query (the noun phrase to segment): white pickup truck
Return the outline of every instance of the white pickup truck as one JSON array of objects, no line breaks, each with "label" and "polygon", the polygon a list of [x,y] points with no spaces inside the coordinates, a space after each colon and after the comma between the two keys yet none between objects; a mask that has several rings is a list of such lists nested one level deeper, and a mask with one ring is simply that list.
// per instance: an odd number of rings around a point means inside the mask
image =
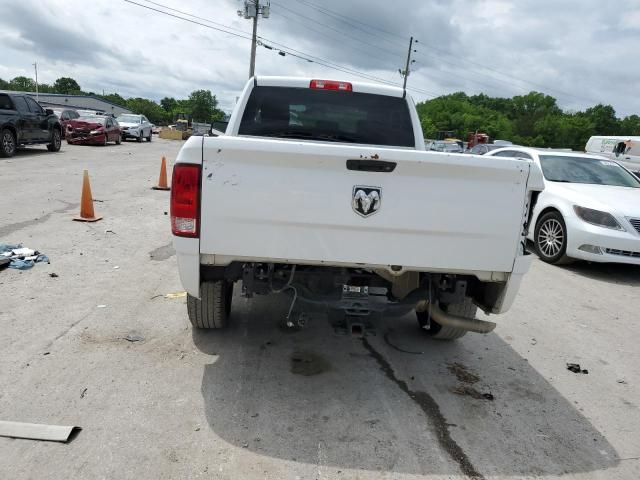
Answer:
[{"label": "white pickup truck", "polygon": [[379,311],[388,316],[416,310],[419,326],[434,338],[457,339],[468,331],[488,333],[496,324],[474,318],[478,307],[490,314],[509,310],[532,258],[525,250],[525,239],[533,204],[544,186],[540,170],[531,160],[427,152],[414,102],[402,89],[368,84],[283,77],[254,77],[246,85],[223,136],[191,137],[179,152],[173,172],[171,198],[171,223],[180,276],[188,295],[188,317],[195,328],[224,328],[229,320],[234,282],[242,282],[242,295],[292,292],[291,315],[295,305],[310,303],[344,311],[352,321]]}]

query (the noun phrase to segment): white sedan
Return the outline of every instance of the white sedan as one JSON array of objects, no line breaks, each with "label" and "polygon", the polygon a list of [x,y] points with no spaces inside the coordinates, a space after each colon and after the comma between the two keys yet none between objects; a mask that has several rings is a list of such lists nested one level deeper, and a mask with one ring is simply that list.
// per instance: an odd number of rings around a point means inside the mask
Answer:
[{"label": "white sedan", "polygon": [[144,115],[132,114],[121,114],[116,118],[121,128],[122,138],[123,141],[128,138],[132,138],[142,143],[143,138],[150,142],[152,141],[152,125]]},{"label": "white sedan", "polygon": [[545,190],[539,194],[529,224],[528,239],[534,242],[537,253],[543,261],[554,264],[562,263],[570,259],[581,259],[596,262],[614,262],[640,265],[640,180],[619,164],[607,158],[581,153],[573,153],[518,147],[507,147],[487,153],[488,156],[499,156],[532,159],[540,165],[544,176]]}]

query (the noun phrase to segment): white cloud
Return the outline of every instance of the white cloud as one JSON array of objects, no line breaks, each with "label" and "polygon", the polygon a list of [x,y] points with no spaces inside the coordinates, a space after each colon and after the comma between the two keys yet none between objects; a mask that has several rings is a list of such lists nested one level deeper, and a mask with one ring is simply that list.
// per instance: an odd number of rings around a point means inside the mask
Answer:
[{"label": "white cloud", "polygon": [[[409,86],[437,95],[462,90],[471,93],[510,96],[536,90],[555,96],[563,108],[582,109],[598,102],[613,104],[620,116],[640,112],[640,100],[636,93],[640,64],[634,61],[640,38],[638,0],[620,0],[615,11],[599,0],[521,0],[517,2],[500,0],[432,0],[428,2],[413,0],[386,2],[321,0],[272,0],[271,18],[260,21],[259,33],[268,45],[274,42],[359,72],[401,83],[397,69],[403,67],[409,35],[414,35],[419,41]],[[32,76],[32,63],[38,60],[40,81],[50,83],[60,76],[73,76],[85,90],[117,92],[125,96],[142,96],[158,100],[166,95],[184,99],[193,89],[211,89],[226,110],[230,110],[248,75],[250,41],[170,17],[120,0],[86,2],[82,0],[24,0],[4,6],[0,22],[0,78],[9,79],[18,75]],[[357,75],[340,72],[259,46],[256,73],[358,79]],[[249,36],[251,23],[237,16],[240,0],[191,0],[156,0],[160,3],[234,28]],[[134,0],[153,8],[163,9],[145,0]],[[413,93],[418,100],[426,98],[424,93]]]}]

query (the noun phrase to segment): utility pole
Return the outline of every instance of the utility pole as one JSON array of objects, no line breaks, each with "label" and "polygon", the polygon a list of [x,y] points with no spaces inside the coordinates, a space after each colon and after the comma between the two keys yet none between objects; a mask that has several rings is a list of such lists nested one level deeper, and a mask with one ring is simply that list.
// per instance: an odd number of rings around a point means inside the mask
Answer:
[{"label": "utility pole", "polygon": [[35,77],[36,95],[36,100],[39,101],[38,82],[38,74],[37,67],[37,63],[36,61],[33,65],[35,70]]},{"label": "utility pole", "polygon": [[[410,73],[410,68],[411,64],[415,62],[415,60],[411,60],[411,55],[417,51],[412,49],[415,38],[411,37],[410,40],[405,69],[403,70],[399,70],[400,74],[404,77],[403,90],[406,90],[406,86],[408,77]],[[415,40],[415,43],[418,43],[418,40]]]},{"label": "utility pole", "polygon": [[257,39],[257,34],[258,16],[261,15],[264,19],[269,18],[270,12],[270,4],[268,0],[266,5],[261,5],[259,0],[245,0],[244,5],[244,10],[238,10],[238,15],[243,17],[246,19],[253,19],[253,27],[251,51],[249,77],[253,77],[255,73],[255,62]]}]

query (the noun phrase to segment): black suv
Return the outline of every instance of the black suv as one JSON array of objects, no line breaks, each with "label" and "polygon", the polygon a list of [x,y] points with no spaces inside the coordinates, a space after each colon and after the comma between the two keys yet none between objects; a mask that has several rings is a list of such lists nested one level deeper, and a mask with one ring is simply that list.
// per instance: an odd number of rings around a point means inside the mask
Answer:
[{"label": "black suv", "polygon": [[56,152],[60,150],[63,135],[61,123],[51,109],[44,109],[30,96],[22,94],[0,93],[0,157],[13,157],[19,145],[46,144],[49,151]]}]

